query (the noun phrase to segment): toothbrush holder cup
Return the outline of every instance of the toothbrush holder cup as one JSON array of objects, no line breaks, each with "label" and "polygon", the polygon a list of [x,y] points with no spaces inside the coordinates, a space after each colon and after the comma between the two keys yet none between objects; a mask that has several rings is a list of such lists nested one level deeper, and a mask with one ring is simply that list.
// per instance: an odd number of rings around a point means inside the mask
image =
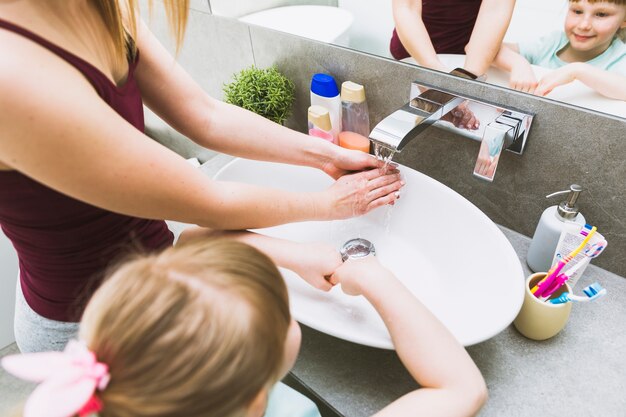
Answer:
[{"label": "toothbrush holder cup", "polygon": [[[565,326],[568,320],[572,306],[571,302],[560,304],[552,304],[548,302],[541,301],[532,294],[531,289],[542,279],[547,275],[544,271],[530,275],[526,280],[524,301],[521,310],[513,323],[519,332],[526,337],[535,340],[544,340],[552,337],[559,333]],[[553,293],[550,298],[557,298],[565,292],[571,293],[571,289],[566,282],[562,287]]]}]

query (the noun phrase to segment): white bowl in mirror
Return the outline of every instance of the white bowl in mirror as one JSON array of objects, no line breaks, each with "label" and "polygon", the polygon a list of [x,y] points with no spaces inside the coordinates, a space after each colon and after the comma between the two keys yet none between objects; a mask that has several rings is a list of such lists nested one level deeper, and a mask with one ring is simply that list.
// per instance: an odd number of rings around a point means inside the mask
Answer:
[{"label": "white bowl in mirror", "polygon": [[255,25],[261,26],[288,33],[323,42],[344,45],[349,45],[349,37],[348,32],[353,22],[353,16],[349,11],[332,6],[300,5],[273,8],[257,12],[240,17],[239,20]]},{"label": "white bowl in mirror", "polygon": [[[626,118],[626,102],[621,100],[610,99],[596,92],[579,81],[576,81],[556,88],[544,97],[565,103],[621,117]],[[509,74],[502,70],[491,67],[487,72],[487,83],[509,88]],[[440,59],[443,64],[452,69],[459,67],[463,67],[465,59],[465,55],[450,54],[439,54]],[[551,71],[550,69],[534,65],[531,65],[538,81],[544,75]],[[412,58],[406,58],[401,61],[416,65],[416,61]]]}]

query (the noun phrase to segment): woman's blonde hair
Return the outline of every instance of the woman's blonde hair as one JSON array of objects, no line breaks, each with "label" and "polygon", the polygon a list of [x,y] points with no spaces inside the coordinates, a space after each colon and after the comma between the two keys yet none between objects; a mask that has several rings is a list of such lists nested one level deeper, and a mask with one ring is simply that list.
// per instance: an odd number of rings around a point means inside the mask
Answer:
[{"label": "woman's blonde hair", "polygon": [[82,321],[80,335],[101,362],[109,365],[111,380],[106,389],[98,394],[103,403],[101,417],[186,416],[240,416],[261,390],[277,380],[283,363],[284,346],[290,321],[287,290],[279,271],[269,258],[250,246],[239,242],[224,239],[205,242],[192,241],[182,246],[169,248],[159,254],[138,257],[124,264],[99,288],[86,308]]},{"label": "woman's blonde hair", "polygon": [[[128,38],[136,39],[137,29],[136,25],[139,8],[137,0],[92,0],[107,28],[111,37],[112,45],[116,58],[124,60],[128,53],[134,54],[134,49],[134,45]],[[189,12],[189,0],[162,0],[165,6],[170,28],[174,36],[178,50],[183,40]],[[152,0],[148,0],[149,7],[152,8]],[[129,51],[130,46],[133,50]]]}]

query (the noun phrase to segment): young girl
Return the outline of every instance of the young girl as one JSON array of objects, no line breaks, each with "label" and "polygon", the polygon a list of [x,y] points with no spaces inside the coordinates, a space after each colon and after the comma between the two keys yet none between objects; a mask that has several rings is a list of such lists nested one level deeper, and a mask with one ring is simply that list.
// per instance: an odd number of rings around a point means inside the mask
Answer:
[{"label": "young girl", "polygon": [[[15,337],[21,351],[63,349],[69,335],[75,333],[84,304],[100,281],[108,264],[135,245],[155,250],[171,245],[174,238],[163,220],[168,219],[220,229],[239,229],[263,227],[297,221],[347,218],[395,201],[401,184],[397,170],[382,176],[376,169],[345,175],[381,165],[373,157],[362,152],[347,150],[280,126],[252,113],[209,97],[173,59],[138,18],[137,0],[82,0],[60,1],[21,0],[0,2],[0,148],[0,226],[18,252],[21,279],[17,287]],[[333,186],[317,194],[279,191],[234,183],[216,182],[191,167],[184,159],[144,135],[143,103],[174,128],[204,147],[238,156],[317,167],[338,180]],[[188,11],[188,0],[164,0],[177,40],[182,40]]]},{"label": "young girl", "polygon": [[[193,240],[155,255],[141,256],[121,266],[97,291],[86,309],[81,325],[80,336],[84,345],[74,341],[63,353],[24,354],[5,358],[2,363],[8,371],[25,378],[42,382],[26,403],[24,417],[69,417],[97,412],[100,417],[251,416],[277,416],[282,404],[292,408],[285,416],[311,415],[310,403],[297,412],[293,411],[293,399],[278,395],[268,396],[274,386],[294,364],[300,343],[300,329],[290,315],[287,290],[278,270],[268,257],[247,244],[229,239]],[[401,283],[372,256],[361,260],[350,260],[337,268],[329,280],[348,294],[365,296],[380,313],[388,328],[399,356],[422,388],[408,394],[390,404],[375,415],[394,417],[422,415],[437,416],[471,416],[480,409],[486,398],[486,388],[482,376],[464,349],[445,328]]]},{"label": "young girl", "polygon": [[[569,6],[564,25],[564,32],[557,31],[531,43],[511,44],[503,44],[494,63],[498,67],[510,72],[510,86],[521,91],[543,95],[547,95],[556,87],[578,80],[606,97],[626,100],[626,46],[620,36],[626,26],[626,0],[569,0]],[[537,82],[530,64],[556,69]]]}]

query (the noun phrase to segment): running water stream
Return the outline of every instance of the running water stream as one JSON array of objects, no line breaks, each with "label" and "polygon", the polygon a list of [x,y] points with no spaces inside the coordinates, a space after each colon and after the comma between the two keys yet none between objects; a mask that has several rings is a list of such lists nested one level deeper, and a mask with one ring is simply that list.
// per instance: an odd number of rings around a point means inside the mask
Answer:
[{"label": "running water stream", "polygon": [[[384,165],[380,169],[383,174],[386,174],[388,170],[393,157],[396,152],[389,148],[385,147],[378,143],[374,143],[374,154],[378,160],[383,161]],[[387,205],[384,210],[385,210],[385,214],[382,227],[385,234],[389,233],[390,224],[392,215],[393,205]]]},{"label": "running water stream", "polygon": [[[350,239],[360,238],[363,239],[372,239],[373,236],[380,235],[376,230],[380,230],[385,235],[389,235],[393,206],[388,204],[386,207],[378,209],[384,211],[384,216],[380,217],[374,216],[375,221],[371,216],[363,216],[337,221],[333,221],[330,230],[330,241],[335,245],[341,245]],[[393,167],[392,159],[395,154],[395,151],[374,142],[374,153],[375,157],[384,163],[380,170],[383,174],[387,172],[390,165]]]}]

